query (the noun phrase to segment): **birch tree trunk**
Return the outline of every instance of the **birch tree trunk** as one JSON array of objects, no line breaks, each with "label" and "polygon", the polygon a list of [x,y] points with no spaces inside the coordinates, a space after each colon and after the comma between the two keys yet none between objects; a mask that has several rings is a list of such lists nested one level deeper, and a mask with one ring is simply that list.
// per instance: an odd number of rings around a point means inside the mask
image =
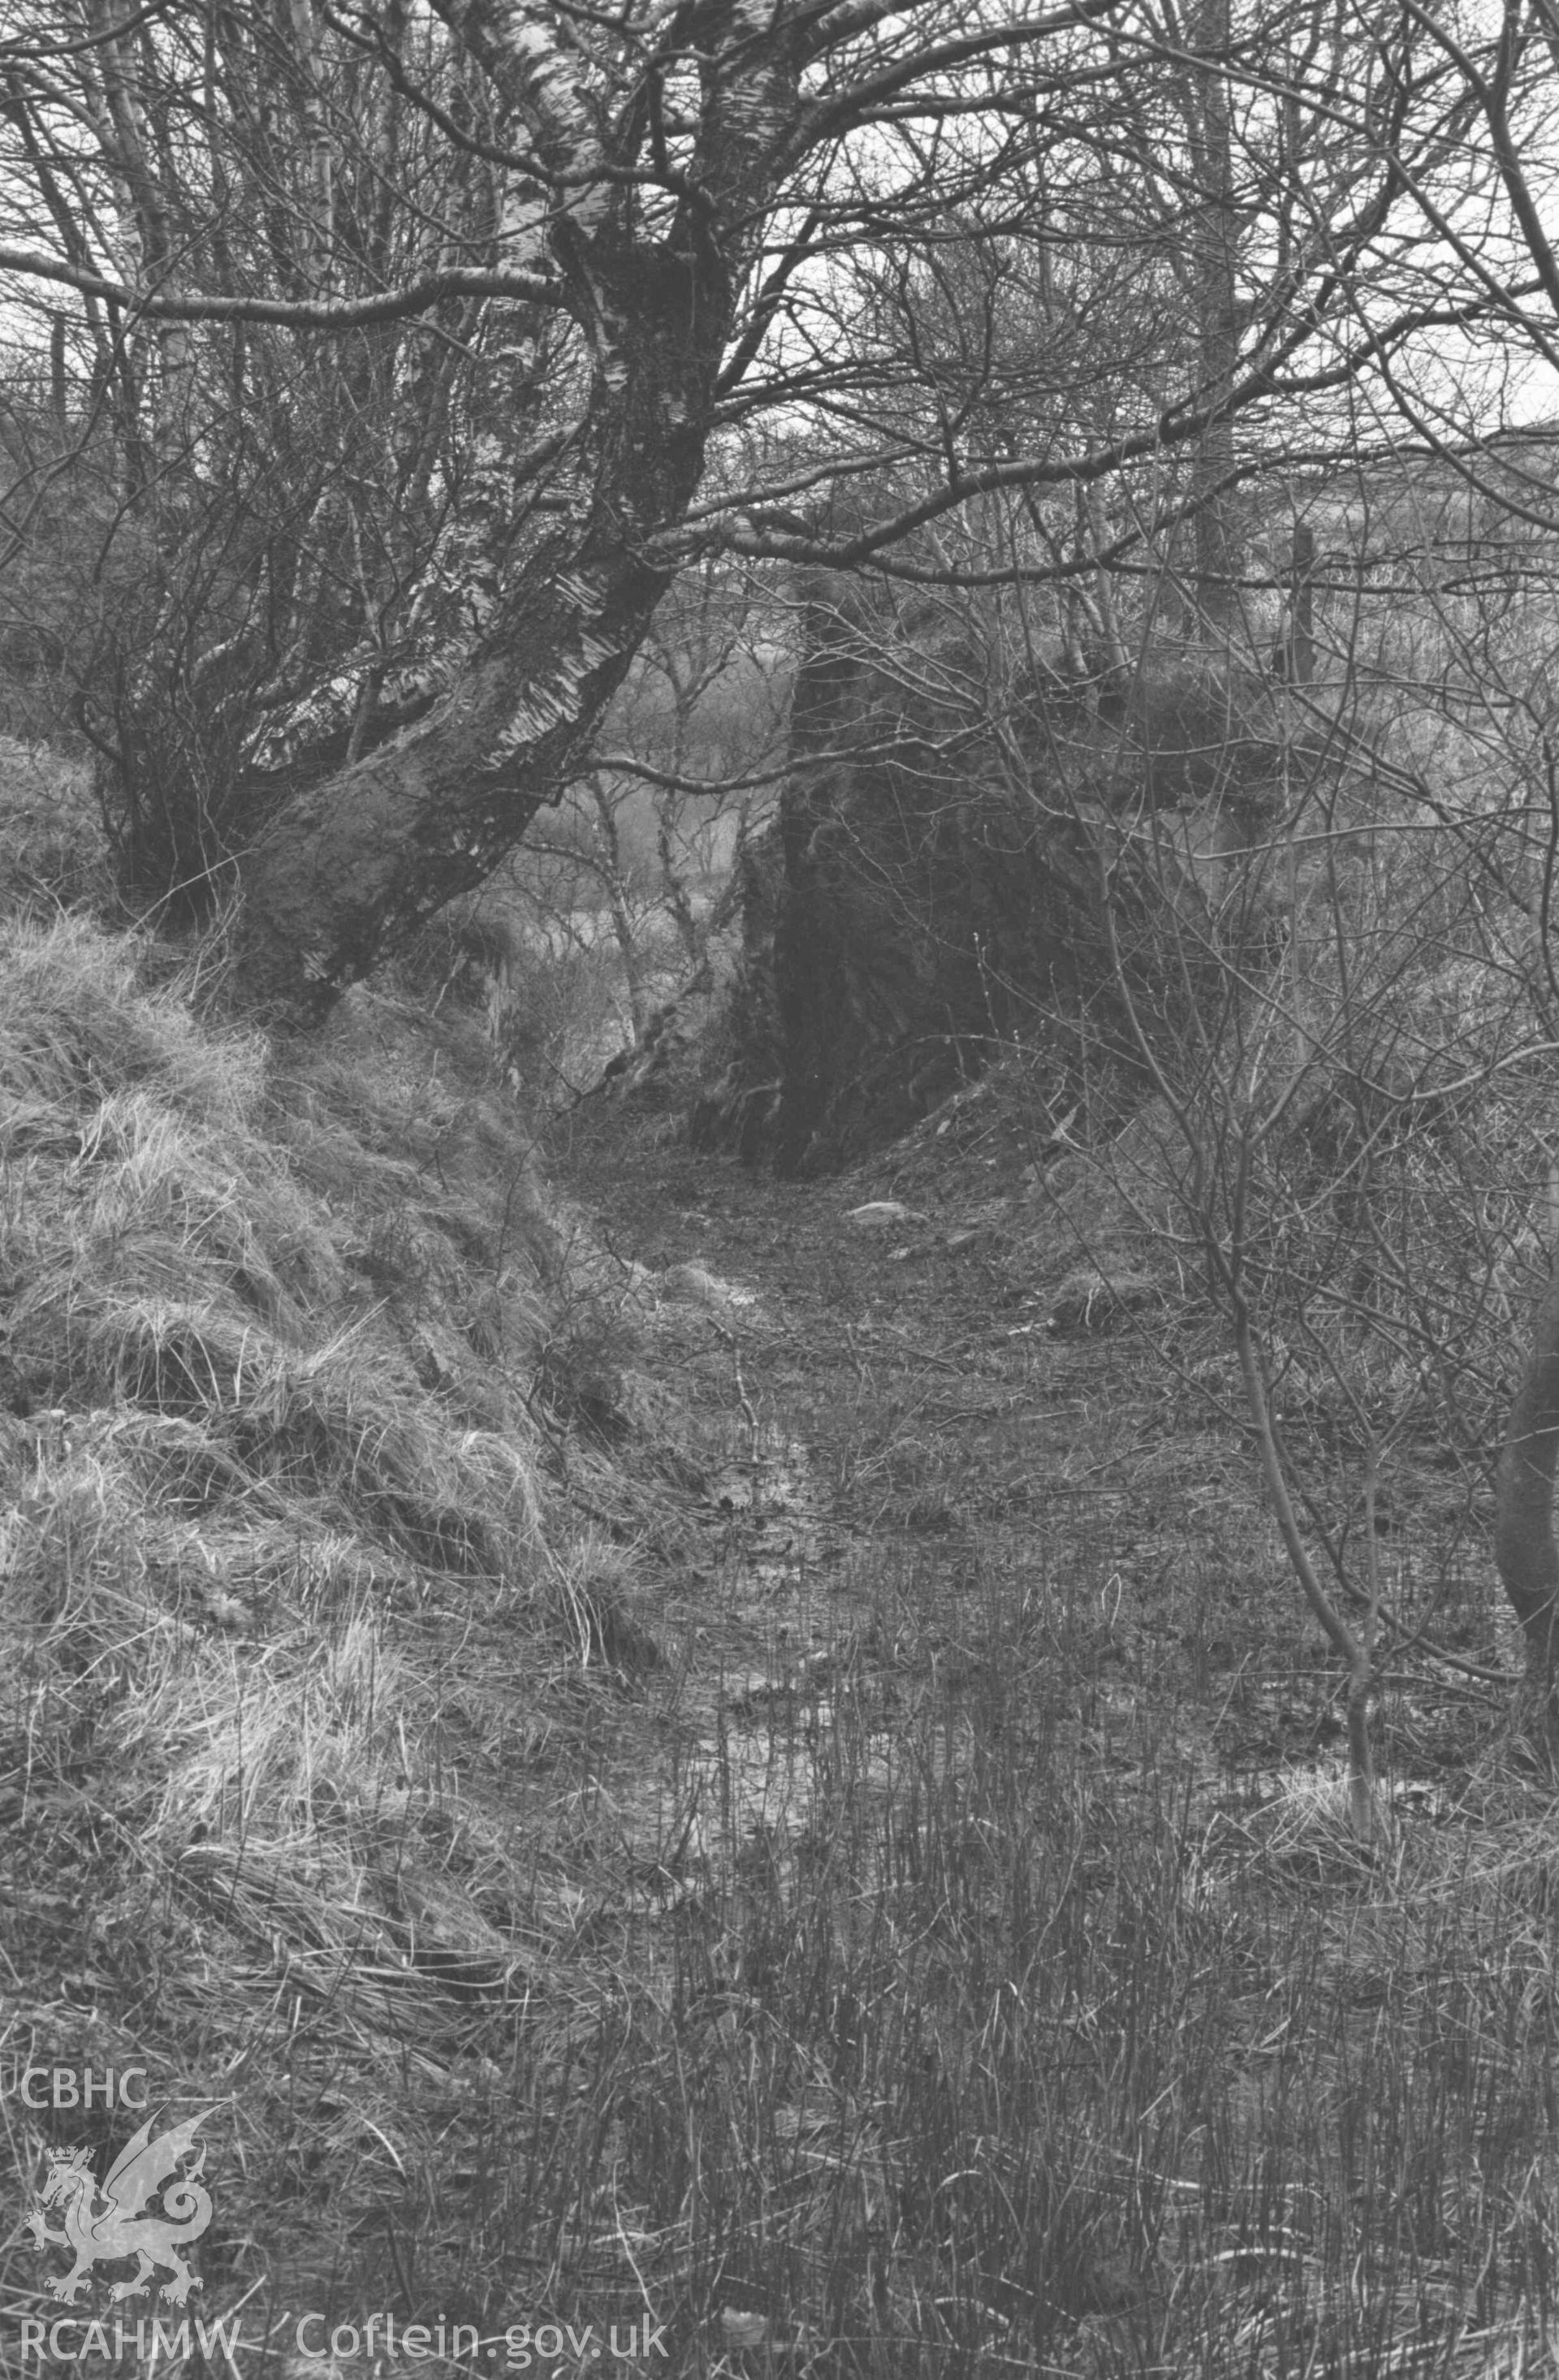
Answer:
[{"label": "birch tree trunk", "polygon": [[619,391],[605,377],[581,443],[595,449],[593,485],[579,492],[579,516],[544,537],[505,597],[481,646],[434,709],[397,738],[282,805],[244,862],[238,990],[242,1002],[278,1021],[316,1022],[347,983],[367,971],[382,945],[484,879],[582,759],[592,727],[623,677],[672,572],[645,556],[645,540],[684,511],[700,475],[701,440],[664,435],[664,412],[688,377],[683,359],[656,353],[667,341],[646,327],[625,339],[627,385]]},{"label": "birch tree trunk", "polygon": [[651,225],[629,167],[645,137],[642,108],[604,132],[589,81],[556,12],[493,0],[435,0],[440,13],[528,130],[538,164],[567,193],[548,216],[544,246],[591,356],[591,395],[554,483],[548,524],[501,594],[478,642],[432,709],[396,737],[280,805],[246,856],[235,989],[240,1002],[278,1025],[314,1023],[385,945],[485,877],[581,765],[594,727],[624,675],[680,562],[664,536],[682,522],[701,478],[720,370],[747,262],[795,115],[803,48],[779,10],[761,12],[749,37],[707,55],[689,164],[675,207]]}]

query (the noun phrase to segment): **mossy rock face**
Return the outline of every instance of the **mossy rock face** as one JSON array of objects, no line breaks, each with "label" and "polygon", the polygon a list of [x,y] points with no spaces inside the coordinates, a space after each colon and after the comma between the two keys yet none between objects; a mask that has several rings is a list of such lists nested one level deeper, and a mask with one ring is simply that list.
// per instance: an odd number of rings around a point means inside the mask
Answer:
[{"label": "mossy rock face", "polygon": [[952,802],[940,794],[928,763],[865,763],[788,785],[779,829],[785,871],[771,961],[783,1065],[772,1127],[773,1158],[781,1172],[826,1169],[895,1138],[984,1067],[989,1052],[1034,1010],[1076,988],[1079,917],[1088,897],[1082,853],[1045,836],[994,793],[980,787]]},{"label": "mossy rock face", "polygon": [[1043,1031],[1133,1059],[1102,905],[1101,856],[1109,857],[1115,944],[1149,1018],[1163,1016],[1166,985],[1188,982],[1184,953],[1172,965],[1177,903],[1201,901],[1193,870],[1167,870],[1116,825],[1160,808],[1231,817],[1267,802],[1281,756],[1273,694],[1258,681],[1217,676],[1199,656],[1119,690],[1107,677],[1084,692],[1038,667],[999,690],[987,682],[988,658],[967,620],[934,595],[893,593],[821,574],[806,589],[804,650],[794,688],[789,769],[773,819],[741,862],[742,956],[691,1116],[694,1140],[734,1148],[786,1173],[828,1172],[896,1138],[981,1070],[1003,1045]]},{"label": "mossy rock face", "polygon": [[773,817],[740,855],[736,897],[741,937],[689,1119],[695,1144],[727,1147],[787,1173],[827,1171],[895,1137],[984,1066],[991,1046],[1011,1032],[1033,987],[1051,991],[1068,965],[1073,914],[1087,899],[1085,856],[1037,835],[1032,800],[1004,792],[988,722],[981,724],[962,625],[918,598],[895,611],[883,591],[822,574],[805,586],[805,650],[793,700],[790,766]]}]

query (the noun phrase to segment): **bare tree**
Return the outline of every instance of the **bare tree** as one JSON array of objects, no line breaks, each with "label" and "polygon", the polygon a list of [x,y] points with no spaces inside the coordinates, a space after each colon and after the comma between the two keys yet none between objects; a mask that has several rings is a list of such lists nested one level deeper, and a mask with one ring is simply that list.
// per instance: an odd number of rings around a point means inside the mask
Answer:
[{"label": "bare tree", "polygon": [[[535,310],[445,291],[417,312],[359,319],[353,298],[435,271],[448,250],[490,251],[500,196],[493,168],[447,140],[398,87],[408,75],[458,105],[458,58],[440,29],[402,12],[382,29],[393,56],[375,67],[303,7],[237,17],[197,10],[95,42],[85,26],[51,54],[43,25],[0,61],[13,165],[6,197],[18,225],[53,225],[72,259],[177,296],[191,282],[219,299],[215,319],[151,318],[90,288],[63,346],[51,436],[16,451],[8,505],[18,546],[53,571],[73,724],[97,747],[132,877],[149,892],[201,891],[302,772],[342,765],[425,710],[441,686],[441,657],[489,605],[554,355]],[[331,340],[245,311],[244,292],[266,287],[342,307],[348,325]],[[19,280],[19,298],[48,297],[47,284]]]},{"label": "bare tree", "polygon": [[[440,903],[479,882],[575,772],[671,578],[700,550],[888,568],[895,542],[1003,489],[1073,492],[1131,482],[1107,535],[1116,565],[1143,551],[1143,511],[1196,513],[1224,483],[1230,428],[1295,409],[1296,434],[1338,433],[1331,391],[1387,371],[1441,322],[1509,318],[1519,277],[1494,269],[1521,185],[1501,162],[1507,215],[1479,231],[1457,203],[1471,119],[1519,162],[1529,140],[1530,43],[1516,33],[1467,52],[1412,14],[1346,37],[1254,6],[1195,34],[1126,0],[1072,0],[1039,18],[855,0],[639,8],[601,22],[545,6],[439,0],[437,24],[390,6],[339,16],[307,0],[238,19],[181,0],[127,28],[66,0],[31,0],[6,47],[9,286],[55,309],[74,290],[95,377],[120,406],[125,465],[176,522],[199,512],[218,449],[241,447],[250,414],[225,396],[266,358],[274,419],[286,419],[291,358],[334,354],[302,380],[376,437],[408,425],[368,539],[357,491],[330,471],[293,528],[221,580],[242,632],[280,575],[290,591],[266,735],[220,764],[262,787],[241,846],[243,994],[270,1014],[304,1021]],[[1099,310],[1082,276],[1060,351],[1026,368],[1031,435],[1017,453],[987,432],[1005,365],[993,340],[966,346],[923,431],[923,364],[871,337],[854,286],[966,237],[972,210],[1053,275],[1074,235],[1095,257],[1168,251],[1194,223],[1223,242],[1224,276],[1189,338],[1165,310]],[[865,530],[830,537],[818,491],[869,468],[891,473],[895,499]],[[786,462],[703,489],[710,455],[779,411],[792,430]],[[456,413],[475,355],[490,393],[458,454],[412,433]],[[1429,286],[1416,261],[1426,206],[1447,226],[1449,262]],[[311,650],[298,574],[335,622]],[[1206,485],[1176,495],[1166,465],[1200,454]],[[1223,92],[1250,94],[1224,160]],[[1237,225],[1237,309],[1227,307],[1228,226]],[[1199,159],[1181,101],[1202,90]],[[421,504],[445,525],[399,541]],[[1074,565],[1029,553],[1021,567],[1070,577]],[[799,462],[793,431],[804,417],[820,434]],[[497,394],[505,370],[528,394],[516,407]]]}]

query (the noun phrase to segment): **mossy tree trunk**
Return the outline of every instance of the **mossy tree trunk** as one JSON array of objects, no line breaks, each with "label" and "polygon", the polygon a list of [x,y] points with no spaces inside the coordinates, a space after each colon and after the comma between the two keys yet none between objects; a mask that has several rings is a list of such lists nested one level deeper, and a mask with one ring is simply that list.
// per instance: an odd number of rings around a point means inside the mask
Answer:
[{"label": "mossy tree trunk", "polygon": [[629,242],[614,257],[596,246],[591,259],[591,288],[611,293],[612,342],[597,365],[592,400],[577,443],[566,512],[529,555],[478,650],[429,714],[392,741],[290,797],[268,820],[242,867],[243,905],[236,989],[242,1003],[280,1023],[317,1022],[346,986],[450,899],[479,885],[579,770],[597,722],[626,674],[676,566],[655,539],[681,520],[698,486],[731,298],[724,273],[702,253],[645,255]]},{"label": "mossy tree trunk", "polygon": [[[311,1024],[343,990],[444,904],[481,883],[583,766],[595,728],[641,643],[657,603],[688,556],[683,526],[700,483],[744,285],[796,132],[804,68],[850,32],[786,7],[733,23],[724,10],[678,14],[669,55],[652,71],[615,32],[599,53],[554,11],[496,0],[433,0],[501,107],[528,138],[537,191],[520,210],[510,242],[529,243],[554,310],[573,322],[582,400],[578,416],[557,437],[544,509],[517,527],[509,582],[430,710],[394,738],[283,799],[244,856],[235,990],[239,1002],[276,1023]],[[700,60],[695,99],[674,160],[663,117],[660,79]],[[615,113],[605,59],[621,46],[627,59]]]}]

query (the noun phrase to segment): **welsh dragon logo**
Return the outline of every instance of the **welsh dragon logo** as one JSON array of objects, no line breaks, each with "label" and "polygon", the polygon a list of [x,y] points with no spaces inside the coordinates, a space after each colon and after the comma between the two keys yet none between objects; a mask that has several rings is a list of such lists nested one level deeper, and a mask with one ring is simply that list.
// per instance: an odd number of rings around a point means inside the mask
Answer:
[{"label": "welsh dragon logo", "polygon": [[[182,2245],[200,2237],[211,2221],[213,2203],[199,2180],[205,2165],[205,2143],[188,2173],[179,2171],[183,2159],[196,2146],[195,2132],[212,2112],[209,2108],[152,2140],[152,2118],[139,2129],[116,2159],[99,2189],[91,2171],[87,2148],[51,2151],[50,2169],[41,2192],[42,2207],[62,2206],[63,2228],[50,2229],[43,2212],[34,2213],[27,2224],[39,2249],[63,2245],[73,2252],[76,2260],[68,2275],[45,2284],[52,2297],[73,2305],[97,2264],[137,2257],[137,2275],[110,2288],[111,2301],[146,2295],[153,2273],[173,2276],[161,2281],[162,2293],[172,2304],[182,2305],[201,2283],[177,2253]],[[161,2191],[161,2211],[147,2211]]]}]

